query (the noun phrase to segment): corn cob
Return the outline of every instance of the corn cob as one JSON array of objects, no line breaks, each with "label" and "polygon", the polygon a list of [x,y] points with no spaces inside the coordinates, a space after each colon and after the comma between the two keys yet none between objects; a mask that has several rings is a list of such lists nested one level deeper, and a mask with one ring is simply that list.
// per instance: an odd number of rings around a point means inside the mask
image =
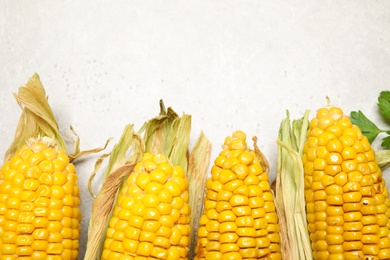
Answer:
[{"label": "corn cob", "polygon": [[308,131],[302,159],[304,168],[305,196],[307,212],[307,219],[314,259],[361,259],[365,260],[390,259],[390,236],[389,232],[390,202],[387,188],[380,169],[376,160],[374,151],[367,139],[356,125],[352,125],[349,117],[345,115],[340,108],[329,106],[318,110],[315,118],[310,121],[310,127]]},{"label": "corn cob", "polygon": [[206,194],[204,202],[204,210],[199,222],[198,239],[195,260],[242,259],[281,259],[278,219],[269,182],[268,175],[255,152],[247,149],[245,132],[235,131],[232,136],[225,139],[223,150],[215,160],[211,172],[211,176],[206,183]]},{"label": "corn cob", "polygon": [[7,152],[5,158],[5,162],[0,171],[0,259],[78,259],[79,237],[81,214],[79,207],[80,202],[79,195],[78,180],[74,165],[70,162],[64,141],[61,136],[53,113],[48,103],[45,92],[38,75],[34,74],[25,86],[21,87],[15,97],[23,110],[13,142]]},{"label": "corn cob", "polygon": [[80,202],[79,195],[78,180],[73,163],[69,163],[69,159],[65,151],[54,143],[52,138],[44,137],[31,140],[20,148],[2,167],[0,171],[0,259],[77,259],[78,255],[81,214],[79,207]]},{"label": "corn cob", "polygon": [[135,167],[133,172],[126,181],[118,196],[116,204],[107,230],[102,259],[110,260],[115,259],[132,259],[136,260],[147,259],[169,259],[174,260],[187,259],[190,230],[190,207],[188,203],[189,196],[188,189],[189,184],[182,168],[178,166],[171,166],[163,154],[146,153],[142,159]]}]

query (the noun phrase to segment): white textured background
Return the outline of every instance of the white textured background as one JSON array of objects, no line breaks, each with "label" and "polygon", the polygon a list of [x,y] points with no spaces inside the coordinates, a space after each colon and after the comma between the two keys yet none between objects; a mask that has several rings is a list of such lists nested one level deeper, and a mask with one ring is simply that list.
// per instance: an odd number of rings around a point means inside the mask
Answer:
[{"label": "white textured background", "polygon": [[[180,114],[184,112],[193,115],[193,141],[202,129],[213,143],[212,157],[216,156],[225,137],[237,129],[245,131],[249,137],[257,134],[260,147],[269,159],[274,177],[276,165],[276,141],[280,122],[285,116],[287,108],[294,119],[300,117],[306,109],[312,110],[312,117],[316,109],[326,104],[325,96],[329,96],[333,104],[340,105],[348,115],[351,110],[362,110],[379,125],[385,127],[378,114],[376,103],[380,90],[390,90],[390,1],[359,0],[347,1],[175,1],[4,1],[0,2],[0,154],[4,154],[11,142],[20,114],[20,110],[12,95],[34,72],[38,72],[49,96],[49,100],[63,132],[70,135],[68,126],[72,124],[80,136],[82,150],[100,146],[111,136],[117,141],[125,125],[133,122],[138,129],[144,121],[159,113],[159,98]],[[82,193],[83,226],[80,259],[84,256],[86,234],[92,200],[86,190],[87,178],[97,157],[92,156],[77,163]]]}]

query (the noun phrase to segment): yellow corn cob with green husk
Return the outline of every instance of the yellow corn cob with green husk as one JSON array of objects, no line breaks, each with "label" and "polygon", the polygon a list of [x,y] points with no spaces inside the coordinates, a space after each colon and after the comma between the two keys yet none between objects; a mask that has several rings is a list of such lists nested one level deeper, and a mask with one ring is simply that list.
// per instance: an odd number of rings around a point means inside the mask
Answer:
[{"label": "yellow corn cob with green husk", "polygon": [[375,158],[375,152],[359,128],[351,123],[350,118],[344,114],[340,108],[329,106],[318,110],[315,118],[311,120],[302,158],[304,171],[305,194],[308,226],[314,259],[361,259],[365,260],[390,259],[390,235],[389,231],[390,203],[388,191],[380,169]]},{"label": "yellow corn cob with green husk", "polygon": [[223,150],[215,160],[214,165],[211,170],[212,177],[207,180],[203,214],[200,219],[200,227],[198,231],[198,240],[195,260],[242,259],[281,259],[280,248],[280,241],[278,219],[275,209],[273,197],[268,178],[268,163],[255,145],[255,151],[249,150],[246,144],[246,135],[241,131],[235,131],[232,136],[225,139]]},{"label": "yellow corn cob with green husk", "polygon": [[182,168],[178,166],[171,166],[165,155],[146,153],[140,162],[135,166],[134,170],[125,183],[118,196],[113,215],[109,222],[102,255],[102,259],[112,260],[117,259],[170,259],[174,260],[187,259],[190,230],[190,207],[188,203],[189,196],[188,189],[188,181]]},{"label": "yellow corn cob with green husk", "polygon": [[85,260],[108,259],[173,259],[177,260],[190,258],[193,253],[191,243],[194,243],[194,235],[197,225],[196,217],[200,214],[207,169],[209,160],[210,144],[205,135],[201,134],[190,153],[188,148],[190,137],[191,116],[184,114],[181,118],[170,108],[166,110],[161,100],[160,105],[160,115],[146,122],[138,133],[134,133],[132,125],[127,125],[120,139],[111,153],[103,185],[95,199],[93,205]]},{"label": "yellow corn cob with green husk", "polygon": [[60,134],[52,111],[47,101],[44,89],[36,73],[24,87],[20,88],[16,98],[23,110],[15,136],[14,140],[6,155],[6,161],[0,171],[0,259],[78,259],[80,222],[81,218],[78,182],[75,168],[68,156],[64,142]]}]

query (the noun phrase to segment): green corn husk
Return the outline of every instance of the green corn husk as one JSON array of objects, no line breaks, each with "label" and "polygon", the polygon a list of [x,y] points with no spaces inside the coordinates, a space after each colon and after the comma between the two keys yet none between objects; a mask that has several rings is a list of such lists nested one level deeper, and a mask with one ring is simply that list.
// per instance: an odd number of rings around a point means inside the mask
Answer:
[{"label": "green corn husk", "polygon": [[277,141],[278,147],[278,155],[276,181],[276,198],[275,202],[277,209],[281,229],[282,251],[283,259],[287,260],[306,259],[312,259],[312,252],[307,225],[304,192],[304,174],[302,162],[302,156],[305,139],[309,124],[308,117],[310,111],[306,111],[303,117],[298,120],[294,120],[291,125],[288,110],[286,119],[282,121],[279,131],[279,137]]},{"label": "green corn husk", "polygon": [[[172,164],[181,166],[185,171],[190,182],[189,192],[192,215],[199,211],[198,206],[199,200],[193,199],[201,195],[202,199],[209,160],[211,144],[202,132],[190,153],[189,151],[191,124],[191,115],[184,114],[180,117],[174,112],[172,108],[165,109],[164,103],[160,100],[160,111],[159,115],[145,122],[138,132],[135,132],[132,125],[127,125],[119,141],[115,146],[112,152],[103,156],[97,162],[93,173],[90,180],[90,187],[93,178],[101,165],[104,158],[109,157],[109,162],[104,174],[103,184],[93,203],[90,223],[86,253],[84,259],[94,260],[99,259],[103,250],[103,245],[108,224],[116,198],[121,189],[121,186],[131,173],[136,163],[142,158],[143,154],[147,152],[154,153],[162,153],[169,159]],[[191,201],[197,204],[192,206]],[[192,220],[197,218],[192,216]],[[192,229],[193,234],[196,231]],[[203,202],[199,204],[202,206]]]}]

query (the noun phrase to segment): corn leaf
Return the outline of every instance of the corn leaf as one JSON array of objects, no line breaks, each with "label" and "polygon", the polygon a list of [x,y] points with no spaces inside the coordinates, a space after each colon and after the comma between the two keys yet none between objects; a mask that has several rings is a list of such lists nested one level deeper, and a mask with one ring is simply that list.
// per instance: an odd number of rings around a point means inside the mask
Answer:
[{"label": "corn leaf", "polygon": [[190,153],[189,160],[188,172],[189,186],[189,204],[191,208],[191,227],[190,244],[189,259],[193,259],[195,252],[195,247],[197,243],[197,231],[199,227],[199,216],[201,216],[203,204],[205,185],[207,177],[207,172],[209,165],[210,160],[211,144],[202,131]]},{"label": "corn leaf", "polygon": [[172,130],[173,122],[179,117],[170,107],[167,111],[162,100],[160,100],[160,114],[144,123],[144,124],[139,131],[139,134],[143,133],[143,138],[145,141],[145,151],[147,151],[155,154],[158,153],[162,153],[168,156],[173,143],[174,136],[171,134]]},{"label": "corn leaf", "polygon": [[160,101],[160,114],[156,117],[149,120],[142,126],[138,133],[143,134],[143,140],[145,140],[145,151],[156,154],[161,153],[168,157],[171,163],[182,167],[185,172],[187,172],[188,162],[188,147],[190,142],[191,120],[191,116],[186,114],[181,117],[179,117],[175,111],[169,107],[166,111],[163,101]]},{"label": "corn leaf", "polygon": [[172,143],[168,157],[170,158],[172,164],[182,167],[187,174],[188,162],[188,149],[190,141],[191,121],[191,116],[184,114],[180,119],[176,119],[173,123],[173,134],[174,132]]},{"label": "corn leaf", "polygon": [[[14,139],[9,148],[6,152],[4,158],[6,161],[12,155],[30,138],[36,138],[46,136],[53,138],[58,146],[59,146],[66,151],[68,150],[64,140],[60,132],[59,127],[53,112],[48,102],[48,98],[42,83],[38,74],[36,72],[28,81],[25,86],[19,87],[18,92],[14,94],[15,98],[22,110],[22,111],[15,134]],[[70,161],[71,162],[77,158],[90,154],[99,152],[105,149],[109,142],[110,138],[103,147],[93,149],[84,151],[79,151],[80,139],[72,127],[71,126],[71,131],[76,135],[75,152],[71,154],[67,151]]]},{"label": "corn leaf", "polygon": [[279,131],[279,137],[277,141],[278,147],[278,165],[276,179],[276,205],[280,223],[281,223],[282,254],[284,259],[288,260],[303,259],[312,259],[312,253],[309,235],[307,227],[304,192],[304,175],[302,161],[302,156],[303,148],[309,123],[308,121],[309,111],[306,111],[302,118],[293,122],[291,128],[291,124],[288,111],[286,119],[282,121]]},{"label": "corn leaf", "polygon": [[27,139],[31,137],[46,136],[54,138],[60,147],[67,151],[67,148],[63,139],[60,133],[58,125],[48,101],[45,90],[37,73],[35,73],[28,81],[25,86],[20,87],[17,94],[14,95],[22,111],[15,134],[14,139],[4,157],[5,161],[18,149],[25,143]]}]

